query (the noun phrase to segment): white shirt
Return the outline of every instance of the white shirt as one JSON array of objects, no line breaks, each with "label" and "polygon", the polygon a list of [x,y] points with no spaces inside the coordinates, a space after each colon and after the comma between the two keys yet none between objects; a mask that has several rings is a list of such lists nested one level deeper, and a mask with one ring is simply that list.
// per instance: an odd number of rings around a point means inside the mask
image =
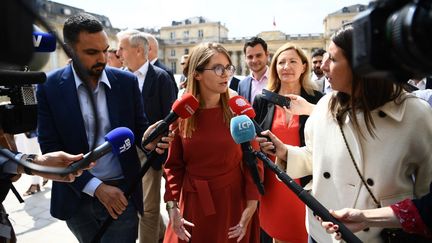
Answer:
[{"label": "white shirt", "polygon": [[148,71],[149,65],[150,65],[148,61],[146,61],[139,69],[132,73],[136,76],[138,80],[138,83],[139,87],[141,93],[142,91],[146,75]]},{"label": "white shirt", "polygon": [[424,90],[426,87],[426,77],[425,77],[416,84],[414,80],[411,79],[407,82],[410,84],[416,87],[420,90]]},{"label": "white shirt", "polygon": [[[91,100],[83,83],[72,66],[73,73],[79,102],[84,123],[89,149],[93,145],[91,144],[96,137],[96,146],[100,145],[105,142],[104,136],[110,131],[111,125],[109,120],[105,89],[111,89],[110,83],[104,70],[98,81],[98,83],[92,94],[96,104],[98,112],[97,117],[95,117],[91,107]],[[94,177],[87,184],[82,191],[92,196],[93,196],[96,189],[102,182],[104,180],[114,180],[123,178],[122,170],[119,159],[112,153],[108,153],[97,160],[96,166],[89,170]],[[99,123],[99,134],[94,134],[94,127],[95,119],[98,119]]]},{"label": "white shirt", "polygon": [[251,74],[252,79],[251,86],[251,104],[253,104],[255,96],[258,94],[262,93],[262,89],[266,88],[268,81],[268,74],[269,70],[267,66],[266,68],[266,71],[262,77],[258,80]]}]

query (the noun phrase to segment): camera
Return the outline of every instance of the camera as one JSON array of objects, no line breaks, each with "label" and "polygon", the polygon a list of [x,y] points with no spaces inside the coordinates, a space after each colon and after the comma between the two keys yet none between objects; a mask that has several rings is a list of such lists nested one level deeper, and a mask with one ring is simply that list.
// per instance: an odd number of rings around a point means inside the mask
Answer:
[{"label": "camera", "polygon": [[432,74],[432,50],[431,46],[432,40],[432,0],[379,0],[370,3],[368,9],[356,17],[353,22],[353,71],[365,77],[380,78],[404,83],[413,78],[422,78]]},{"label": "camera", "polygon": [[[37,102],[35,92],[35,84],[44,83],[47,75],[43,72],[29,70],[39,70],[48,62],[51,52],[55,51],[56,47],[56,43],[55,36],[49,33],[45,33],[35,25],[33,24],[34,20],[23,8],[23,2],[12,0],[6,0],[4,4],[8,10],[6,14],[0,16],[0,29],[7,31],[0,38],[0,45],[4,49],[4,53],[0,57],[0,127],[5,133],[14,134],[32,131],[36,129],[37,125]],[[34,0],[27,2],[29,7],[33,7]],[[20,26],[19,28],[13,26]]]}]

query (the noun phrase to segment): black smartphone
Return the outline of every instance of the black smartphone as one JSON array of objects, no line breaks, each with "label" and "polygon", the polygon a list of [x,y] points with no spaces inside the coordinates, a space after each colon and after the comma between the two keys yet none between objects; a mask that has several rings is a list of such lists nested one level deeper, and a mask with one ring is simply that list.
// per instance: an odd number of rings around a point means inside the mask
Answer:
[{"label": "black smartphone", "polygon": [[278,94],[265,89],[263,89],[262,92],[263,98],[273,103],[282,107],[286,106],[284,107],[290,108],[290,105],[291,99],[289,98]]}]

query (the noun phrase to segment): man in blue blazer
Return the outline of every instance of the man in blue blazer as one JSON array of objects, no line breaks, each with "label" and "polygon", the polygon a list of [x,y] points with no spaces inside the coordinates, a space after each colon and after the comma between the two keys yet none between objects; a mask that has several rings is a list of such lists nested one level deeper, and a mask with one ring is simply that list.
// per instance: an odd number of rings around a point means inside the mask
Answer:
[{"label": "man in blue blazer", "polygon": [[[148,126],[148,122],[144,114],[142,101],[135,75],[113,68],[105,67],[107,60],[106,54],[109,47],[107,36],[100,21],[88,14],[80,13],[67,19],[63,29],[64,41],[73,51],[82,64],[83,70],[87,75],[81,73],[75,61],[65,67],[48,74],[47,82],[38,86],[37,94],[38,104],[38,122],[39,142],[43,153],[60,150],[75,154],[88,152],[95,140],[98,146],[105,141],[103,136],[111,130],[117,127],[128,127],[134,132],[136,144],[140,143],[144,132]],[[51,214],[58,219],[66,220],[67,225],[80,242],[90,242],[106,218],[112,216],[115,220],[102,237],[100,242],[135,242],[138,229],[138,212],[143,213],[141,184],[133,193],[130,199],[125,198],[123,191],[138,174],[140,169],[140,165],[135,145],[131,148],[117,157],[110,153],[100,158],[96,166],[90,170],[85,172],[72,183],[53,182],[51,201]],[[92,112],[89,94],[93,96],[97,109],[97,113]],[[95,126],[99,127],[99,133],[95,135]],[[86,91],[86,84],[90,91]]]},{"label": "man in blue blazer", "polygon": [[244,44],[244,51],[246,63],[252,74],[239,82],[237,91],[239,95],[245,97],[252,105],[254,100],[255,95],[260,94],[262,89],[266,87],[268,79],[268,66],[267,66],[269,55],[267,48],[267,43],[262,39],[258,37],[253,37]]},{"label": "man in blue blazer", "polygon": [[[119,43],[118,54],[124,65],[126,67],[137,76],[139,85],[144,103],[144,111],[150,122],[153,123],[164,118],[168,115],[177,96],[177,91],[176,86],[169,76],[167,72],[151,64],[149,60],[149,45],[148,36],[144,33],[131,30],[118,34]],[[160,156],[158,161],[154,162],[143,178],[144,215],[140,218],[139,229],[139,239],[140,243],[153,242],[158,242],[163,237],[165,229],[162,218],[160,214],[160,191],[162,175],[162,165],[166,159],[166,153],[165,156]],[[146,157],[139,152],[140,159],[144,162]]]}]

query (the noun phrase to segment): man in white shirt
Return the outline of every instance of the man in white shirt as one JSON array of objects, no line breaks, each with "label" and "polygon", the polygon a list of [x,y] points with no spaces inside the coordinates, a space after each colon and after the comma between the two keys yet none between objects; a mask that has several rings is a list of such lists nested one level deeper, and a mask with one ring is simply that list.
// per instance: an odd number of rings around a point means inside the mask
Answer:
[{"label": "man in white shirt", "polygon": [[[149,61],[149,42],[146,34],[138,31],[131,30],[118,33],[119,47],[117,53],[122,61],[124,66],[126,67],[137,76],[139,85],[142,95],[144,106],[144,111],[148,119],[153,123],[162,119],[168,115],[171,110],[172,105],[177,97],[176,85],[171,79],[167,72],[153,65]],[[139,240],[141,243],[148,242],[159,242],[160,236],[164,234],[165,229],[160,212],[160,192],[162,173],[162,164],[166,159],[166,153],[157,163],[153,163],[151,168],[147,171],[142,180],[143,186],[144,214],[140,217],[139,230]],[[139,151],[138,154],[142,163],[146,160],[145,155]]]}]

